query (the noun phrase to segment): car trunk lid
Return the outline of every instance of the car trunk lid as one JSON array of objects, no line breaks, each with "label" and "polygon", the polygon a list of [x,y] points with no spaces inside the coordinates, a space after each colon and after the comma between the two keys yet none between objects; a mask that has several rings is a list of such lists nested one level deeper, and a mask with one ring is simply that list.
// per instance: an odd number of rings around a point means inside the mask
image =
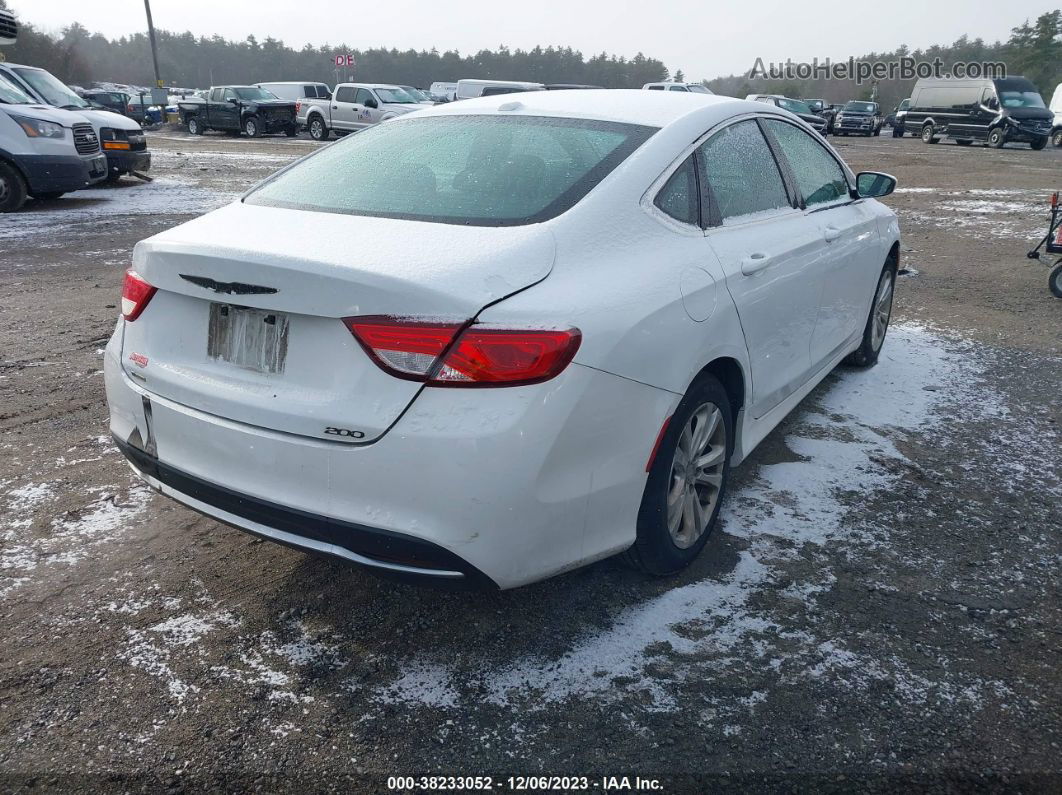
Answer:
[{"label": "car trunk lid", "polygon": [[253,206],[236,203],[140,243],[135,250],[133,269],[157,290],[141,317],[124,325],[123,366],[128,375],[150,393],[217,416],[279,432],[346,442],[368,442],[379,437],[401,414],[420,390],[420,384],[391,376],[374,364],[340,319],[363,315],[411,316],[466,321],[482,308],[547,276],[554,260],[553,236],[541,225],[513,228],[469,227]]}]

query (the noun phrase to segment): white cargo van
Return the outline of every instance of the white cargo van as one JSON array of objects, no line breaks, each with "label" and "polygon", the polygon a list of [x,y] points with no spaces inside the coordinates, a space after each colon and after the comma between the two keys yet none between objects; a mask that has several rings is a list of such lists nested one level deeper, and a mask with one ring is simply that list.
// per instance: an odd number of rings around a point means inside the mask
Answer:
[{"label": "white cargo van", "polygon": [[513,93],[546,90],[543,84],[530,82],[466,79],[458,80],[456,91],[456,99],[459,100],[480,97]]},{"label": "white cargo van", "polygon": [[104,179],[107,174],[107,164],[91,124],[82,115],[45,106],[38,103],[0,73],[0,212],[12,212],[20,208],[28,196],[48,200],[57,198],[64,193],[87,187]]},{"label": "white cargo van", "polygon": [[429,88],[429,93],[434,97],[448,101],[454,101],[456,97],[457,86],[457,82],[448,82],[436,81],[431,84]]},{"label": "white cargo van", "polygon": [[149,169],[151,160],[143,130],[137,122],[123,115],[109,111],[92,109],[91,105],[50,73],[41,68],[0,61],[0,73],[36,102],[56,108],[78,113],[90,123],[106,157],[108,167],[107,176],[109,180],[118,180],[122,175],[134,172],[143,173]]}]

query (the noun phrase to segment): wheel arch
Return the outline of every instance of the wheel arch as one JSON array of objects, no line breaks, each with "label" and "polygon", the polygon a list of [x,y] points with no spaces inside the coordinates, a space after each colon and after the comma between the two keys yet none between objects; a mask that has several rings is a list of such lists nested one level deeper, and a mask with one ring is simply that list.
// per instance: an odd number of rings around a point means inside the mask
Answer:
[{"label": "wheel arch", "polygon": [[712,375],[721,383],[727,393],[734,417],[743,408],[747,389],[745,370],[741,363],[735,358],[728,356],[721,356],[714,359],[703,367],[697,374],[694,381],[705,375]]},{"label": "wheel arch", "polygon": [[4,151],[0,150],[0,161],[14,169],[22,178],[26,184],[28,189],[30,182],[28,175],[23,167],[22,168],[15,158]]}]

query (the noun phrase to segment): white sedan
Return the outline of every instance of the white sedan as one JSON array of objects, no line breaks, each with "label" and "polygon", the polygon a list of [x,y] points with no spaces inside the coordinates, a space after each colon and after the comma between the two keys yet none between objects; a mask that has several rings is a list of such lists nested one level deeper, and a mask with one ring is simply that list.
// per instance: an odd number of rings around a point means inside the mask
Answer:
[{"label": "white sedan", "polygon": [[832,148],[794,115],[760,103],[696,94],[578,90],[486,98],[428,108],[347,138],[277,173],[233,204],[138,243],[124,287],[120,320],[105,355],[111,433],[135,469],[153,488],[209,516],[263,537],[400,576],[511,588],[621,552],[647,572],[666,575],[687,566],[700,552],[716,520],[730,471],[838,363],[874,364],[886,336],[899,253],[896,215],[873,198],[892,192],[895,179],[872,171],[855,176]]}]

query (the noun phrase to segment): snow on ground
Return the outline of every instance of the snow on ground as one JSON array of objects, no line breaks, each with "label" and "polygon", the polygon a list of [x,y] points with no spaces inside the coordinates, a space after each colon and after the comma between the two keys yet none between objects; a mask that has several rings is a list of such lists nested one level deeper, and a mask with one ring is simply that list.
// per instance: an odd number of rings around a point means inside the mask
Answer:
[{"label": "snow on ground", "polygon": [[149,183],[125,181],[116,186],[106,186],[81,190],[51,202],[30,202],[21,212],[4,216],[2,237],[5,242],[35,236],[52,238],[74,224],[101,221],[117,216],[140,215],[199,215],[229,203],[238,197],[240,193],[212,191],[189,183],[167,178],[158,178]]}]

